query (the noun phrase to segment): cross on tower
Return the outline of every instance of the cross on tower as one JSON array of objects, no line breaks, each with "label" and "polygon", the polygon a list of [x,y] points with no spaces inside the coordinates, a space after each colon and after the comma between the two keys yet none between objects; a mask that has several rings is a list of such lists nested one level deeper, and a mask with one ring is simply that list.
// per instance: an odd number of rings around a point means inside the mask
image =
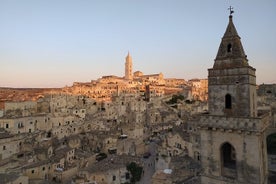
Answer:
[{"label": "cross on tower", "polygon": [[233,9],[235,9],[231,6],[227,9],[230,11],[230,15],[232,15],[234,13]]}]

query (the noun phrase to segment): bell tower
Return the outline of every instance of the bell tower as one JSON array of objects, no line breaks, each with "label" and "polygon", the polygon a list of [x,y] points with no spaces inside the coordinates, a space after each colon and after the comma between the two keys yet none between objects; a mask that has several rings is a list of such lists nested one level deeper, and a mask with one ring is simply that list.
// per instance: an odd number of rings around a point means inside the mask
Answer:
[{"label": "bell tower", "polygon": [[127,80],[131,80],[133,79],[132,68],[132,58],[129,53],[129,51],[127,57],[126,55],[125,70],[125,79]]},{"label": "bell tower", "polygon": [[256,102],[256,82],[255,69],[248,64],[248,60],[246,56],[239,36],[233,23],[233,18],[232,13],[229,17],[229,22],[223,37],[222,38],[214,64],[212,68],[207,71],[209,72],[208,79],[209,84],[208,88],[209,110],[210,114],[219,115],[247,117],[257,117]]},{"label": "bell tower", "polygon": [[267,156],[265,130],[267,129],[269,122],[268,116],[258,116],[256,108],[256,83],[255,68],[251,67],[246,56],[239,36],[233,22],[233,10],[230,5],[230,11],[229,22],[223,36],[212,68],[208,69],[208,99],[209,113],[201,115],[197,125],[200,138],[200,155],[203,171],[201,179],[201,183],[216,184],[228,184],[232,183],[247,184],[263,184],[267,183]]}]

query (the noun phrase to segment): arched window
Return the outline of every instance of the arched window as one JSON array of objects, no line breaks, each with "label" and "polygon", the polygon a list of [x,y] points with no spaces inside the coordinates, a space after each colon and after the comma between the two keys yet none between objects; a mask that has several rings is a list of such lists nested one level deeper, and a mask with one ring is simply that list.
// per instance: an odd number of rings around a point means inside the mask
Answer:
[{"label": "arched window", "polygon": [[221,155],[221,170],[222,175],[228,177],[235,178],[237,174],[236,169],[236,153],[235,149],[232,145],[227,142],[221,146],[221,151],[220,149]]},{"label": "arched window", "polygon": [[221,148],[222,158],[223,163],[223,167],[226,167],[231,169],[235,169],[236,165],[236,155],[234,147],[230,144],[228,143],[224,143]]},{"label": "arched window", "polygon": [[227,109],[231,109],[232,107],[232,99],[230,94],[226,94],[228,95],[225,95],[225,108]]},{"label": "arched window", "polygon": [[232,46],[233,45],[229,44],[227,46],[227,50],[228,54],[230,52],[232,52]]}]

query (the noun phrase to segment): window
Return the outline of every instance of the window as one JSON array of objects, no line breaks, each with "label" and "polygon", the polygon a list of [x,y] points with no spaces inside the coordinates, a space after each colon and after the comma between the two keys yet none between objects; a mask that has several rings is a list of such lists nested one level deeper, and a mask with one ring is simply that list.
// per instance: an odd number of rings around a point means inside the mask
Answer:
[{"label": "window", "polygon": [[231,109],[232,107],[232,98],[230,94],[226,94],[225,99],[225,108],[227,109]]},{"label": "window", "polygon": [[45,168],[45,167],[43,167],[42,169],[44,172]]},{"label": "window", "polygon": [[130,173],[127,172],[125,175],[126,180],[127,179],[130,179]]},{"label": "window", "polygon": [[33,130],[29,129],[29,133],[33,132],[31,131]]},{"label": "window", "polygon": [[227,46],[227,50],[228,54],[230,52],[232,52],[232,46],[233,45],[229,44]]},{"label": "window", "polygon": [[31,173],[34,173],[34,170],[32,170]]},{"label": "window", "polygon": [[194,151],[194,158],[198,161],[200,161],[200,153],[196,151],[195,153]]},{"label": "window", "polygon": [[113,176],[113,181],[116,181],[116,176]]},{"label": "window", "polygon": [[4,150],[6,150],[6,146],[4,144],[3,149]]},{"label": "window", "polygon": [[52,134],[50,130],[48,133],[47,131],[47,136],[45,137],[50,138]]},{"label": "window", "polygon": [[6,128],[9,128],[9,124],[6,124]]},{"label": "window", "polygon": [[[255,112],[255,104],[253,99],[253,112]],[[256,98],[255,97],[254,93],[253,92],[252,99]]]}]

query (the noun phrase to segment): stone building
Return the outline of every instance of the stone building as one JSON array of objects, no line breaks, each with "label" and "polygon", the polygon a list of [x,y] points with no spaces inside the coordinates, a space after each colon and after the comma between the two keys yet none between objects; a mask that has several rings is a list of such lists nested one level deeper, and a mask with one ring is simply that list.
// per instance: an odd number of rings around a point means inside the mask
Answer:
[{"label": "stone building", "polygon": [[269,116],[257,116],[256,100],[257,96],[256,91],[256,82],[255,69],[248,64],[248,60],[243,49],[239,36],[233,23],[232,12],[229,17],[229,22],[220,44],[213,68],[209,69],[208,86],[209,113],[201,116],[198,124],[198,128],[200,135],[200,157],[203,170],[201,181],[203,183],[215,184],[242,183],[260,184],[267,183],[267,152],[265,148],[266,142],[265,131],[269,123]]},{"label": "stone building", "polygon": [[76,183],[81,183],[88,182],[102,184],[115,184],[126,183],[130,183],[131,174],[127,169],[127,165],[132,162],[139,164],[137,165],[141,165],[140,160],[140,158],[131,156],[124,155],[118,156],[114,155],[105,159],[80,170],[78,173],[79,181],[76,181]]},{"label": "stone building", "polygon": [[[45,117],[39,116],[41,117],[25,116],[27,117],[14,118],[0,119],[0,127],[3,128],[13,134],[24,133],[30,133],[34,132],[37,128],[37,125],[39,121],[39,125],[45,124],[44,121]],[[42,125],[41,127],[43,127]]]},{"label": "stone building", "polygon": [[48,173],[50,169],[50,164],[48,160],[46,160],[44,161],[32,163],[28,165],[23,167],[23,173],[26,177],[27,175],[29,179],[37,179],[44,180],[48,179]]},{"label": "stone building", "polygon": [[161,73],[157,74],[143,75],[138,78],[144,83],[147,84],[149,84],[164,85],[165,84],[164,75]]},{"label": "stone building", "polygon": [[202,101],[206,101],[208,97],[208,80],[206,79],[192,79],[187,82],[190,84],[191,88],[191,94],[193,98],[193,99]]},{"label": "stone building", "polygon": [[4,112],[5,116],[11,117],[15,117],[28,116],[35,114],[37,111],[37,102],[31,101],[26,101],[22,102],[5,102],[5,110]]},{"label": "stone building", "polygon": [[29,180],[27,176],[23,176],[22,174],[14,173],[0,173],[0,183],[7,184],[29,184]]},{"label": "stone building", "polygon": [[168,134],[166,137],[166,144],[165,148],[166,148],[169,154],[168,155],[176,156],[181,154],[188,155],[188,156],[193,157],[194,153],[193,150],[193,146],[190,140],[190,136],[188,133],[181,131],[179,130],[181,129],[174,128],[172,132],[168,133]]},{"label": "stone building", "polygon": [[22,134],[13,135],[7,132],[3,131],[3,129],[0,129],[0,161],[8,158],[14,155],[19,153],[22,150],[23,140],[25,136],[26,135]]}]

